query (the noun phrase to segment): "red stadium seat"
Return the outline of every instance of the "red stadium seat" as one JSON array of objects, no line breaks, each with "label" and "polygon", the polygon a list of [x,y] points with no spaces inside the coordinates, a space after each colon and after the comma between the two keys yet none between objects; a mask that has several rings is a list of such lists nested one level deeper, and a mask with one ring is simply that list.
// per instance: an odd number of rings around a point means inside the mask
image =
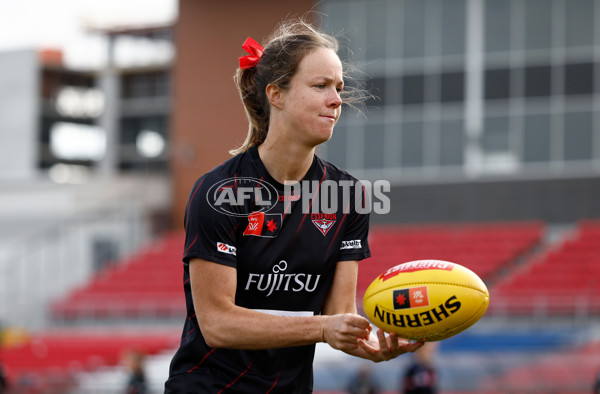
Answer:
[{"label": "red stadium seat", "polygon": [[[496,300],[490,304],[490,311],[494,310],[496,305],[511,306],[506,312],[529,314],[543,307],[548,314],[560,315],[578,313],[583,310],[588,313],[597,314],[600,309],[600,221],[583,221],[578,224],[573,237],[564,240],[556,247],[552,247],[534,260],[530,261],[524,269],[518,270],[495,286]],[[527,300],[524,302],[517,302],[513,300]]]},{"label": "red stadium seat", "polygon": [[561,350],[555,353],[545,355],[536,360],[491,377],[481,386],[485,387],[504,388],[506,392],[517,392],[521,393],[536,392],[571,393],[588,392],[591,388],[591,383],[598,370],[598,359],[600,359],[600,342],[592,342],[583,345],[573,350]]},{"label": "red stadium seat", "polygon": [[126,351],[134,349],[147,355],[151,355],[175,348],[179,339],[177,333],[149,333],[142,331],[129,333],[125,332],[113,332],[103,333],[72,331],[67,331],[34,335],[27,343],[2,349],[2,361],[10,381],[16,381],[26,376],[51,377],[62,379],[68,379],[69,375],[76,372],[93,370],[103,366],[114,366],[120,363],[121,358]]},{"label": "red stadium seat", "polygon": [[182,281],[183,267],[181,260],[184,238],[183,233],[172,233],[165,236],[134,255],[115,262],[112,266],[100,272],[83,287],[74,290],[64,298],[57,301],[52,305],[52,313],[55,318],[72,320],[79,318],[137,318],[146,316],[157,317],[185,316],[185,306]]}]

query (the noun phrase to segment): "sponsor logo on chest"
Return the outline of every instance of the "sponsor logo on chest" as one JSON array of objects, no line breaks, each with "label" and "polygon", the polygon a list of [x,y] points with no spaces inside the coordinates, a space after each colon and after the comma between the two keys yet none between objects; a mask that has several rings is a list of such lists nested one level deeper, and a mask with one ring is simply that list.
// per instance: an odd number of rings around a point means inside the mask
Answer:
[{"label": "sponsor logo on chest", "polygon": [[265,274],[263,273],[249,273],[244,290],[249,291],[257,291],[262,293],[266,293],[267,298],[275,292],[305,292],[312,293],[317,289],[321,276],[312,274],[300,273],[288,273],[284,272],[288,269],[288,264],[286,260],[282,260],[272,267],[272,273]]}]

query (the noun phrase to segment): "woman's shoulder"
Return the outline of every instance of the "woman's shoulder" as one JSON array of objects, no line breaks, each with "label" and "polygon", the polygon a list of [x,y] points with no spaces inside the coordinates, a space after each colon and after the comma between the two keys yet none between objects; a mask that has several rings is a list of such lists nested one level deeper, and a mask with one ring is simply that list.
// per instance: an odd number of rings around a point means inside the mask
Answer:
[{"label": "woman's shoulder", "polygon": [[319,156],[316,156],[320,167],[322,168],[325,173],[327,179],[336,180],[351,180],[356,182],[359,180],[347,171],[332,163],[326,160],[321,159]]}]

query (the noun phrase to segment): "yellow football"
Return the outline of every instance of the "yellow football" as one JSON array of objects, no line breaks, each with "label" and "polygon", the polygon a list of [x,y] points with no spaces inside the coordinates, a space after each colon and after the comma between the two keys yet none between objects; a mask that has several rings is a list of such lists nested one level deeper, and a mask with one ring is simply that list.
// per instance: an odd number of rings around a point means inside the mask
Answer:
[{"label": "yellow football", "polygon": [[451,337],[469,328],[483,316],[489,304],[489,293],[485,284],[476,274],[467,268],[455,263],[439,260],[419,260],[398,265],[388,270],[376,278],[367,289],[363,299],[363,305],[366,316],[376,326],[387,332],[394,332],[404,338],[416,340],[437,341]]}]

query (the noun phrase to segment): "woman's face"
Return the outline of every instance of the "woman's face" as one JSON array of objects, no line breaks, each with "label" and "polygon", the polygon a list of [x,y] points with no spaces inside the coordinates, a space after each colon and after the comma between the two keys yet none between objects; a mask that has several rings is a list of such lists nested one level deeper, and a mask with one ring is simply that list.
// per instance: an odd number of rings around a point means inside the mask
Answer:
[{"label": "woman's face", "polygon": [[343,71],[340,59],[333,50],[321,47],[309,53],[301,60],[296,73],[291,80],[289,89],[283,92],[283,115],[290,130],[294,133],[293,138],[298,138],[303,142],[311,146],[315,146],[330,139],[332,134],[333,128],[337,122],[341,113],[341,101],[340,94],[343,88]]}]

